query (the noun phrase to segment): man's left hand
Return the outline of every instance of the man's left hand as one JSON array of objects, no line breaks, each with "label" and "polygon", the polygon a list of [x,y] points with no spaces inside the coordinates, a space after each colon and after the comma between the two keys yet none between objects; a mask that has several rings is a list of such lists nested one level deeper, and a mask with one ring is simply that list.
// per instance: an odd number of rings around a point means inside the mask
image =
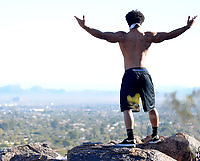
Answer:
[{"label": "man's left hand", "polygon": [[85,26],[85,16],[83,14],[83,20],[79,19],[78,17],[74,16],[81,27],[84,28]]}]

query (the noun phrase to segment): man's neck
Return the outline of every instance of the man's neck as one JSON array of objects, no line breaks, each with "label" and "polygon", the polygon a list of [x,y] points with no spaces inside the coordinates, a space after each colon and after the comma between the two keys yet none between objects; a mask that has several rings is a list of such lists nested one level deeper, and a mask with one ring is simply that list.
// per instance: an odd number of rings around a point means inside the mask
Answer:
[{"label": "man's neck", "polygon": [[134,23],[128,28],[132,29],[140,27],[140,24],[138,23]]},{"label": "man's neck", "polygon": [[134,29],[130,29],[130,32],[140,32],[138,28],[132,28]]}]

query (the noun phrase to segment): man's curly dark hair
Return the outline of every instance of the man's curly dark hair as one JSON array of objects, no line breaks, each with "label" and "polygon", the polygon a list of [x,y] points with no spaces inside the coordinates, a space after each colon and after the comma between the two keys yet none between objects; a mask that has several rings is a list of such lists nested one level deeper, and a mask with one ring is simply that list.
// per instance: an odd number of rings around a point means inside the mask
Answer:
[{"label": "man's curly dark hair", "polygon": [[130,11],[127,15],[126,13],[126,20],[129,26],[129,28],[132,24],[137,23],[142,24],[144,21],[145,17],[144,16],[140,11],[136,10],[134,10]]}]

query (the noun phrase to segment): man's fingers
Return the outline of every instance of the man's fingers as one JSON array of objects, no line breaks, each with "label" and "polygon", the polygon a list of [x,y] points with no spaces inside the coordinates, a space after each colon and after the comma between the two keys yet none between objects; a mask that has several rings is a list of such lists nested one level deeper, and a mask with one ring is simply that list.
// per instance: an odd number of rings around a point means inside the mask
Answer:
[{"label": "man's fingers", "polygon": [[[191,20],[193,20],[197,18],[197,15],[193,17],[192,18]],[[189,17],[188,15],[188,22],[190,19],[190,15]]]},{"label": "man's fingers", "polygon": [[190,19],[190,16],[188,16],[188,22],[192,22],[196,19],[197,15],[195,16]]},{"label": "man's fingers", "polygon": [[77,19],[75,20],[79,20],[79,18],[75,16],[73,16]]},{"label": "man's fingers", "polygon": [[193,20],[197,18],[197,15],[193,17]]},{"label": "man's fingers", "polygon": [[187,24],[188,22],[189,24],[190,18],[190,16],[188,16]]}]

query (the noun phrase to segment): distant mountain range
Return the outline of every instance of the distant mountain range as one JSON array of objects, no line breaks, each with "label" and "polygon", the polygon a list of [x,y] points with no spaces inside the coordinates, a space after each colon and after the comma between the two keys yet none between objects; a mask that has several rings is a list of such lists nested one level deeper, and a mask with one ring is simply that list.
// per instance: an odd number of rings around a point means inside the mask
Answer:
[{"label": "distant mountain range", "polygon": [[[47,104],[51,102],[55,103],[56,104],[106,104],[119,104],[119,91],[107,91],[93,90],[67,91],[63,89],[46,89],[39,86],[35,86],[31,88],[27,89],[23,89],[18,85],[8,85],[6,86],[0,87],[0,104],[8,103],[12,103],[14,102],[20,104]],[[159,88],[155,88],[156,93],[158,102],[163,99],[165,93],[176,91],[178,92],[180,96],[183,96],[190,93],[194,90],[200,89],[200,88],[196,88],[166,87],[157,87]]]},{"label": "distant mountain range", "polygon": [[0,87],[0,93],[5,94],[15,94],[13,93],[17,94],[30,93],[62,93],[66,92],[65,90],[61,89],[57,90],[59,89],[45,89],[39,86],[34,86],[31,88],[27,89],[23,89],[18,85],[8,85],[6,86]]},{"label": "distant mountain range", "polygon": [[5,103],[11,103],[16,102],[19,104],[47,104],[51,102],[58,104],[110,104],[115,104],[119,102],[118,100],[119,96],[119,92],[113,91],[104,91],[92,90],[72,91],[67,91],[63,89],[47,89],[37,86],[35,86],[29,89],[22,89],[20,86],[16,85],[7,85],[9,86],[0,87],[0,104]]}]

